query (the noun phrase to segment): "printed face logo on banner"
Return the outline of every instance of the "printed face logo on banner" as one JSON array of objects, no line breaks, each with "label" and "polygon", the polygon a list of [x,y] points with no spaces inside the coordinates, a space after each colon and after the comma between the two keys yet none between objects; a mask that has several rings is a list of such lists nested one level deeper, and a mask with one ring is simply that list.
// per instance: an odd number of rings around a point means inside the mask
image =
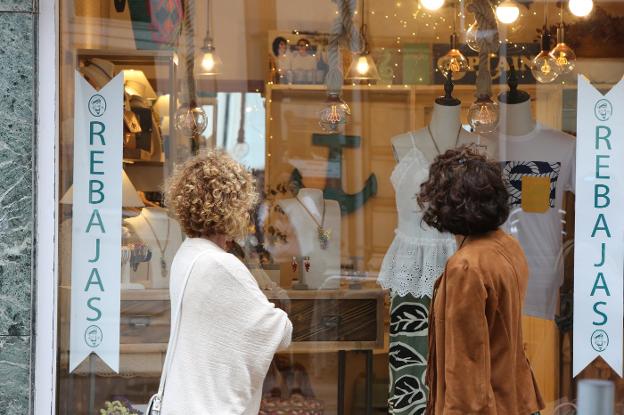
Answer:
[{"label": "printed face logo on banner", "polygon": [[123,125],[123,74],[118,75],[99,91],[94,90],[77,71],[75,77],[75,95],[73,200],[71,304],[70,339],[70,373],[91,353],[97,354],[116,373],[119,369],[121,236]]},{"label": "printed face logo on banner", "polygon": [[615,122],[617,114],[624,106],[624,81],[620,82],[604,96],[581,74],[578,81],[576,180],[575,269],[574,282],[574,354],[573,371],[575,376],[600,355],[621,377],[623,368],[622,344],[623,338],[623,325],[624,217],[621,213],[624,208],[624,162],[617,156],[624,153],[624,124]]}]

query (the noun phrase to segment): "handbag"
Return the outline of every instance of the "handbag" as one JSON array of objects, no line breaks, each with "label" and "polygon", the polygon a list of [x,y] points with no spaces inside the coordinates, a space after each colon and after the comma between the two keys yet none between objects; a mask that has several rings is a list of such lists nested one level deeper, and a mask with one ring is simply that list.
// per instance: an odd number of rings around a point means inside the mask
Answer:
[{"label": "handbag", "polygon": [[196,262],[204,252],[202,252],[193,259],[184,278],[179,300],[176,306],[176,317],[169,340],[167,349],[168,351],[165,360],[158,390],[158,392],[151,397],[148,403],[145,415],[160,415],[161,411],[163,395],[165,385],[168,372],[169,372],[175,351],[181,318],[182,304],[187,284],[189,280],[192,271]]}]

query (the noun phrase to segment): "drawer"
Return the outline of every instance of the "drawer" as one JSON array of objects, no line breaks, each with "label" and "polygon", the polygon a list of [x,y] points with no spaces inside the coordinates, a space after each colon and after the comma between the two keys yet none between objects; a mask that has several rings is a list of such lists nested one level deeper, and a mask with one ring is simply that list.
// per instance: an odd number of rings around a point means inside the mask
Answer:
[{"label": "drawer", "polygon": [[121,303],[120,331],[121,335],[120,344],[143,344],[168,343],[170,330],[170,305],[169,300],[122,300]]},{"label": "drawer", "polygon": [[286,310],[293,325],[293,342],[374,342],[378,340],[378,300],[374,297],[364,299],[295,299],[285,302],[276,299],[272,300],[277,306]]}]

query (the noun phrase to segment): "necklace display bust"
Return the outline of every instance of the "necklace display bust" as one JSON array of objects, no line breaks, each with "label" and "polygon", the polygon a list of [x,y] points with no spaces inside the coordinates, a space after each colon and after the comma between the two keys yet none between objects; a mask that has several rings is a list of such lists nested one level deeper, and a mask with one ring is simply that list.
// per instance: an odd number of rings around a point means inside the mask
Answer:
[{"label": "necklace display bust", "polygon": [[[310,289],[335,289],[339,287],[340,268],[341,226],[341,216],[340,207],[337,201],[324,199],[322,190],[310,188],[301,188],[295,198],[280,200],[279,205],[288,217],[294,229],[299,249],[298,255],[300,260],[308,257],[309,267],[298,266],[304,281]],[[324,243],[321,233],[325,235],[326,240]]]},{"label": "necklace display bust", "polygon": [[174,219],[170,218],[166,209],[158,207],[147,207],[142,209],[140,215],[125,220],[124,224],[150,249],[152,256],[149,262],[140,264],[132,277],[133,281],[150,281],[147,285],[151,288],[169,288],[169,270],[174,256],[182,242],[183,236],[180,226]]}]

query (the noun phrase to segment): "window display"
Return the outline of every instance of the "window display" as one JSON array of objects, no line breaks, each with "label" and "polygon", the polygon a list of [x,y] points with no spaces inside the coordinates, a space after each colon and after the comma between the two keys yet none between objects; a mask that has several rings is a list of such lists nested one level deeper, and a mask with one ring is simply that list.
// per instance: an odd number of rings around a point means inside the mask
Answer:
[{"label": "window display", "polygon": [[[221,310],[234,306],[248,312],[260,301],[284,310],[292,323],[292,343],[270,361],[257,362],[253,378],[235,380],[239,392],[257,398],[259,414],[423,414],[430,397],[426,378],[430,341],[430,316],[434,287],[457,248],[456,236],[426,226],[417,199],[436,156],[465,144],[500,165],[511,214],[500,229],[518,241],[528,261],[528,287],[522,311],[522,338],[516,346],[525,351],[546,406],[541,415],[561,415],[558,405],[575,405],[577,380],[589,377],[615,380],[617,405],[624,405],[623,382],[600,358],[577,377],[572,376],[574,207],[576,172],[577,74],[585,75],[605,93],[621,78],[622,53],[603,42],[585,41],[590,23],[606,29],[614,39],[621,37],[616,27],[624,15],[621,5],[598,3],[587,17],[570,16],[567,2],[518,3],[481,0],[450,0],[426,3],[377,0],[216,2],[184,1],[73,2],[60,0],[59,199],[58,414],[111,414],[121,405],[133,413],[144,413],[150,396],[156,391],[170,348],[168,342],[184,275],[173,260],[177,253],[193,250],[193,243],[163,192],[178,167],[196,155],[214,149],[224,151],[248,169],[256,181],[259,200],[242,235],[229,241],[226,250],[245,265],[228,263],[249,287],[214,282],[214,264],[201,264],[205,286],[190,280],[186,296],[191,299],[206,288],[221,293],[224,303],[196,304],[183,312],[193,317],[192,327],[182,327],[178,352],[190,357],[185,371],[168,372],[178,394],[190,391],[203,399],[220,394],[221,384],[203,375],[218,366],[222,379],[235,369],[239,344],[234,334],[225,345],[213,337],[214,323],[227,324],[240,337],[248,327],[236,314],[222,315]],[[120,173],[119,257],[103,279],[119,281],[119,368],[109,366],[92,346],[74,369],[69,358],[78,338],[71,329],[77,318],[72,313],[72,259],[84,259],[93,253],[71,237],[79,213],[74,208],[74,166],[85,158],[74,151],[76,118],[76,76],[98,92],[117,77],[123,78],[123,92],[118,93],[121,165],[114,173]],[[280,342],[283,334],[260,312],[255,325],[266,328],[264,342]],[[532,62],[543,48],[548,54],[554,48],[548,79]],[[197,352],[197,347],[220,348],[221,354],[211,362]],[[487,333],[474,331],[472,340],[483,343]],[[461,57],[461,68],[455,68],[449,54]],[[546,41],[559,28],[558,42]],[[103,103],[93,101],[93,111],[101,111]]]}]

